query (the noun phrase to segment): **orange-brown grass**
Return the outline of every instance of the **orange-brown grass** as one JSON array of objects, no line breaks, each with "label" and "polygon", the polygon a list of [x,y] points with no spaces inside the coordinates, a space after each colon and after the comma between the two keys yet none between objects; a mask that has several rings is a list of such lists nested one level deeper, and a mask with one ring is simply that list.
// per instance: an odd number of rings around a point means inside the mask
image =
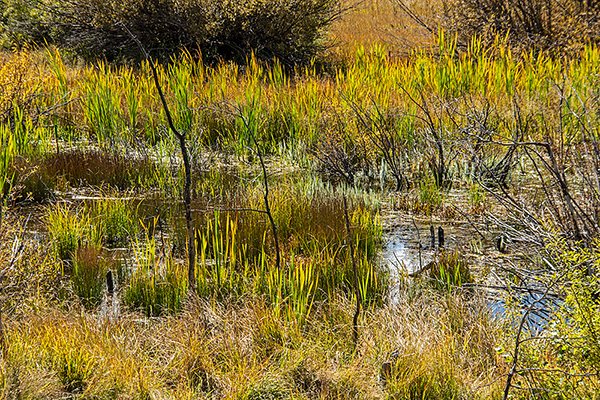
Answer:
[{"label": "orange-brown grass", "polygon": [[144,186],[154,179],[157,169],[152,161],[147,156],[133,157],[129,155],[92,149],[73,148],[68,150],[49,153],[44,156],[28,160],[24,158],[16,158],[12,169],[15,174],[13,180],[19,183],[19,193],[22,198],[28,198],[39,201],[50,197],[55,189],[65,189],[84,186],[97,186],[107,185],[114,188],[123,189],[138,188]]},{"label": "orange-brown grass", "polygon": [[[473,388],[502,372],[493,349],[498,331],[484,307],[457,294],[443,299],[428,295],[413,297],[407,292],[401,292],[395,306],[369,310],[362,316],[358,349],[354,352],[350,333],[353,310],[352,301],[340,296],[327,304],[320,304],[306,324],[299,326],[296,322],[280,318],[261,298],[249,297],[241,301],[207,302],[191,301],[182,313],[176,316],[147,319],[137,314],[121,314],[116,317],[55,307],[42,309],[22,317],[5,321],[8,347],[2,360],[0,385],[6,397],[47,398],[78,395],[87,398],[164,398],[187,399],[202,397],[218,398],[375,399],[390,395],[396,398],[418,398],[447,399],[488,397],[498,386],[475,392]],[[398,351],[392,374],[382,381],[379,370],[394,349]]]},{"label": "orange-brown grass", "polygon": [[[330,38],[333,42],[330,51],[330,56],[342,58],[352,57],[357,46],[369,47],[384,44],[389,52],[394,55],[407,55],[409,50],[432,46],[435,40],[434,35],[407,15],[394,0],[368,0],[359,3],[355,0],[343,0],[341,9],[349,9],[332,24],[330,31]],[[440,7],[440,1],[427,2],[409,1],[403,2],[414,10],[435,32],[438,23],[435,19],[435,9]]]}]

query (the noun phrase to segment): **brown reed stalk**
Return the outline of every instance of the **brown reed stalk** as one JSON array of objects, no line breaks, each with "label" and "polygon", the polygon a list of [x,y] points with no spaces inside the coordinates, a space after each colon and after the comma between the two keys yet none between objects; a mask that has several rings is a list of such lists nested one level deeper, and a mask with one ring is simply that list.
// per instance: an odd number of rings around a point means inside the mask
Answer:
[{"label": "brown reed stalk", "polygon": [[351,259],[353,267],[354,277],[354,282],[356,298],[356,307],[355,312],[353,318],[353,336],[354,348],[356,349],[358,342],[358,320],[361,308],[361,298],[359,285],[358,278],[358,271],[357,264],[355,259],[354,246],[350,228],[350,222],[348,212],[347,199],[346,195],[343,196],[344,206],[344,214],[345,218],[347,235],[349,243]]}]

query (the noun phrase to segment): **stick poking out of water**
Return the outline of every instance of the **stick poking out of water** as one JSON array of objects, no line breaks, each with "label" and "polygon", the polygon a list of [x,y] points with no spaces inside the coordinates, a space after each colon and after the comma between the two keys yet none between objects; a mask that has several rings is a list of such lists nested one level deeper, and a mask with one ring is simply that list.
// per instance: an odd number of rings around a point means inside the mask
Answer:
[{"label": "stick poking out of water", "polygon": [[358,277],[358,270],[355,258],[353,241],[350,228],[350,222],[348,213],[348,209],[346,196],[345,194],[343,198],[344,202],[344,213],[346,225],[346,229],[350,248],[350,252],[354,275],[354,281],[356,297],[356,308],[355,313],[353,319],[353,334],[354,348],[356,349],[358,342],[358,320],[361,308],[360,304],[361,302],[361,298]]}]

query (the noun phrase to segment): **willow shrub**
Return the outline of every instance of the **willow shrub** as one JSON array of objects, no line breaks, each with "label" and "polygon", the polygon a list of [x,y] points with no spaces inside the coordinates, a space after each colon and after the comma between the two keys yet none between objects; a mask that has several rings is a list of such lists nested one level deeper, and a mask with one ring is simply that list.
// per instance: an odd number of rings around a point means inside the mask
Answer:
[{"label": "willow shrub", "polygon": [[514,49],[538,52],[548,51],[554,54],[577,54],[589,43],[600,43],[600,34],[597,27],[600,22],[600,3],[592,1],[570,0],[518,0],[514,1],[496,0],[460,0],[452,2],[445,1],[446,26],[458,34],[459,43],[468,44],[473,36],[481,36],[487,45],[493,45],[498,37],[505,38]]},{"label": "willow shrub", "polygon": [[335,8],[339,0],[226,0],[222,1],[204,0],[125,0],[121,1],[79,0],[69,0],[61,2],[46,0],[39,7],[43,10],[44,20],[37,20],[28,13],[29,23],[19,25],[16,29],[23,29],[25,36],[34,37],[44,30],[39,26],[47,24],[47,15],[62,27],[61,35],[55,35],[50,39],[73,48],[78,55],[91,60],[102,56],[109,60],[124,60],[141,57],[139,50],[119,23],[125,24],[128,28],[154,56],[168,57],[184,47],[191,52],[200,51],[207,59],[236,59],[243,62],[252,51],[260,58],[269,59],[276,57],[288,63],[307,61],[321,50],[323,29],[330,23],[340,8]]}]

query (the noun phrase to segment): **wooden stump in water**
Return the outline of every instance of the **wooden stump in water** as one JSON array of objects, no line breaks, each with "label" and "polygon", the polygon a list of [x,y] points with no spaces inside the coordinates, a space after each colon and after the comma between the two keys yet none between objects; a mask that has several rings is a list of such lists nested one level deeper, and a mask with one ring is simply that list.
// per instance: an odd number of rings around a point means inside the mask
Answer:
[{"label": "wooden stump in water", "polygon": [[435,230],[433,225],[430,226],[431,245],[431,247],[432,251],[435,247]]},{"label": "wooden stump in water", "polygon": [[383,363],[380,370],[380,378],[383,383],[387,384],[388,380],[393,377],[394,372],[394,368],[399,356],[399,350],[395,350],[389,355],[389,360]]},{"label": "wooden stump in water", "polygon": [[106,279],[108,295],[111,296],[113,295],[114,291],[114,284],[111,270],[108,270],[107,274],[106,275]]},{"label": "wooden stump in water", "polygon": [[496,242],[496,246],[498,251],[502,253],[506,253],[507,249],[506,239],[504,235],[500,235],[497,239]]}]

